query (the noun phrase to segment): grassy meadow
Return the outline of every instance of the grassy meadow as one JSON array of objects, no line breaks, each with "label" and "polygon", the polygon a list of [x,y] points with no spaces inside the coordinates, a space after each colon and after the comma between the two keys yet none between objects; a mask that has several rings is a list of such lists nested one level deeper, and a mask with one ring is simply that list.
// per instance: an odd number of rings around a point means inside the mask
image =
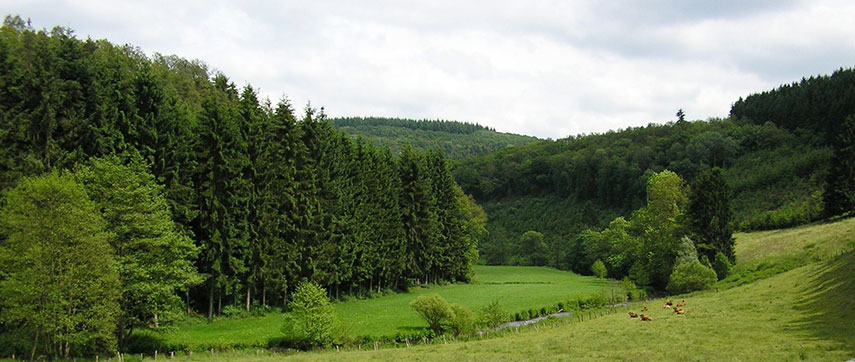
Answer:
[{"label": "grassy meadow", "polygon": [[[597,294],[609,289],[614,283],[610,281],[542,267],[484,266],[476,266],[474,281],[468,284],[454,284],[412,288],[409,293],[393,294],[371,299],[352,299],[335,303],[336,312],[351,336],[367,336],[373,338],[412,334],[423,329],[427,326],[408,304],[418,296],[426,294],[439,294],[449,302],[463,305],[474,311],[497,299],[505,310],[512,313],[547,307],[554,307],[556,303]],[[140,331],[139,334],[162,340],[166,346],[181,346],[186,349],[228,349],[232,347],[266,347],[270,341],[282,336],[283,314],[272,313],[263,316],[242,318],[220,318],[209,324],[202,318],[188,319],[159,333],[148,330]]]},{"label": "grassy meadow", "polygon": [[[835,222],[782,230],[737,235],[738,264],[735,270],[746,270],[763,263],[787,262],[788,257],[809,252],[804,265],[737,286],[724,280],[715,289],[669,298],[688,301],[682,317],[663,307],[664,299],[596,312],[596,318],[581,320],[577,317],[549,320],[541,324],[503,332],[464,343],[447,343],[436,339],[431,345],[415,344],[411,347],[383,345],[378,350],[326,351],[288,354],[249,350],[218,353],[213,359],[246,361],[282,359],[302,361],[327,360],[570,360],[651,360],[736,360],[759,361],[822,360],[844,361],[855,358],[855,252],[855,218]],[[497,269],[493,280],[521,280],[509,269]],[[651,322],[642,322],[627,315],[629,311],[640,312],[646,305]],[[211,360],[211,355],[189,355],[182,354],[181,360]],[[450,286],[429,289],[438,292]],[[336,305],[359,304],[355,301]]]}]

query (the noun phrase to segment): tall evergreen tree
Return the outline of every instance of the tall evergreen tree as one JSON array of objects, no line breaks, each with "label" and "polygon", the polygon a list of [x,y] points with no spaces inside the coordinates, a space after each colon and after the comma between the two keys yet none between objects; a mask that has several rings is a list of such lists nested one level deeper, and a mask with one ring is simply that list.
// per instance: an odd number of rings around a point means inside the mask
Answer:
[{"label": "tall evergreen tree", "polygon": [[702,167],[694,183],[691,187],[686,212],[686,220],[697,250],[699,254],[708,256],[709,260],[714,260],[716,253],[720,252],[727,256],[732,263],[735,259],[732,223],[732,215],[730,203],[732,196],[721,169]]},{"label": "tall evergreen tree", "polygon": [[823,198],[825,206],[825,213],[828,217],[848,212],[855,211],[855,115],[849,115],[841,127],[841,132],[834,137],[833,148],[834,152],[831,161],[831,168],[827,177]]}]

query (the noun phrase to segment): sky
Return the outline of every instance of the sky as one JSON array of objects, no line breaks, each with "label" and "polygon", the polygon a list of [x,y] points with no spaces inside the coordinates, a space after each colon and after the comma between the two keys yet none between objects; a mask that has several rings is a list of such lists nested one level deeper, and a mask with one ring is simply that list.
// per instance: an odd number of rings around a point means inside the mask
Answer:
[{"label": "sky", "polygon": [[83,1],[0,0],[0,10],[31,19],[34,28],[69,27],[80,38],[106,39],[117,44],[132,44],[148,54],[159,53],[204,61],[211,70],[221,71],[239,86],[250,84],[274,102],[286,96],[296,105],[323,107],[328,116],[373,116],[454,120],[483,124],[496,130],[556,139],[570,135],[595,133],[674,120],[677,109],[683,109],[689,120],[727,117],[731,104],[741,97],[813,76],[855,66],[855,2],[831,0],[795,1],[750,0],[544,1],[465,1],[425,0],[403,1],[219,1],[215,0]]}]

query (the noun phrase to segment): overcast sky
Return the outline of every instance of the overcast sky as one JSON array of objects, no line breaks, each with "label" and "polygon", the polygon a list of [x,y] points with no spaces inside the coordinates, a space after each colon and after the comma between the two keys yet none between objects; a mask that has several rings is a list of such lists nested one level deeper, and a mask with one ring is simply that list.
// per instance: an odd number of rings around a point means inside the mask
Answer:
[{"label": "overcast sky", "polygon": [[290,1],[74,1],[0,0],[0,10],[31,19],[35,28],[48,28],[59,25],[73,29],[79,38],[105,38],[115,43],[136,45],[146,53],[176,54],[185,58],[201,60],[230,77],[239,86],[251,84],[274,101],[285,95],[296,105],[323,106],[329,116],[378,116],[458,120],[478,123],[504,131],[553,138],[670,121],[681,107],[691,120],[727,116],[731,104],[740,97],[813,75],[828,74],[841,67],[855,67],[855,1],[652,0],[648,1]]}]

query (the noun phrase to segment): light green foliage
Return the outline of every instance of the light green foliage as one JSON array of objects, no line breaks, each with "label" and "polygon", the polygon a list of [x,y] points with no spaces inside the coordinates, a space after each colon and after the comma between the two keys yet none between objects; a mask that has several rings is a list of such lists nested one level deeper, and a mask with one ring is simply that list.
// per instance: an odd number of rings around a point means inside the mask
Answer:
[{"label": "light green foliage", "polygon": [[707,289],[717,281],[716,273],[710,268],[705,266],[696,259],[695,260],[678,264],[674,268],[669,280],[666,290],[671,293],[676,294],[688,293],[688,292]]},{"label": "light green foliage", "polygon": [[82,186],[69,175],[54,172],[38,177],[21,179],[16,187],[7,192],[0,216],[0,226],[4,240],[0,254],[3,279],[0,283],[0,317],[6,326],[14,326],[25,338],[23,343],[33,351],[53,357],[67,357],[116,351],[115,329],[119,310],[120,285],[110,240],[115,236],[105,231],[105,223]]},{"label": "light green foliage", "polygon": [[313,282],[304,282],[298,285],[289,304],[290,312],[286,314],[286,321],[282,331],[286,334],[285,340],[292,345],[299,348],[310,348],[327,346],[333,343],[337,326],[337,321],[334,310],[327,297],[325,290]]},{"label": "light green foliage", "polygon": [[601,260],[597,259],[593,264],[591,267],[591,270],[594,275],[599,278],[605,278],[607,274],[607,270],[604,264]]},{"label": "light green foliage", "polygon": [[89,196],[96,204],[107,224],[106,229],[114,235],[111,244],[116,252],[117,267],[122,287],[121,309],[122,313],[119,319],[119,343],[122,347],[124,337],[132,334],[133,329],[156,323],[168,322],[181,314],[181,299],[176,294],[202,281],[192,262],[198,251],[190,238],[176,230],[161,186],[157,185],[143,162],[137,158],[131,158],[125,166],[118,157],[91,159],[87,165],[75,169],[74,177],[84,185]]},{"label": "light green foliage", "polygon": [[450,315],[447,322],[449,330],[455,335],[459,335],[470,332],[474,329],[476,320],[474,313],[469,309],[464,306],[455,303],[450,305],[451,314]]},{"label": "light green foliage", "polygon": [[478,317],[478,321],[481,326],[492,329],[495,328],[504,323],[508,320],[508,315],[504,309],[501,306],[498,299],[494,299],[491,303],[479,310]]},{"label": "light green foliage", "polygon": [[438,334],[442,333],[444,329],[443,323],[452,317],[454,312],[451,307],[445,299],[438,295],[434,294],[430,295],[422,295],[413,300],[410,305],[422,318],[426,322],[431,330]]},{"label": "light green foliage", "polygon": [[675,264],[687,263],[693,261],[698,260],[698,254],[695,248],[694,243],[689,237],[683,236],[677,245]]}]

